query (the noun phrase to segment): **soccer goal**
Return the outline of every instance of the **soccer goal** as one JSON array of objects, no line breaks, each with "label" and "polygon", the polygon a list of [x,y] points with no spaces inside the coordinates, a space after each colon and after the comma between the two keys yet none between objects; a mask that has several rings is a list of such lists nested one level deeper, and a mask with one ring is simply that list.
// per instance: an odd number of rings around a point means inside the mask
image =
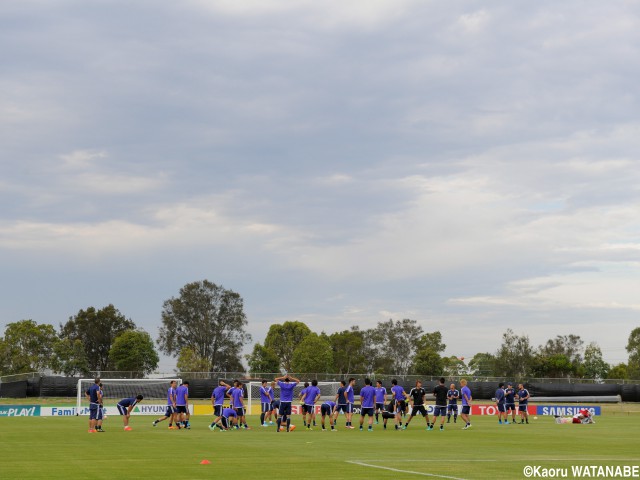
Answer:
[{"label": "soccer goal", "polygon": [[[102,387],[106,401],[110,403],[117,402],[124,398],[134,397],[140,394],[144,396],[145,400],[150,399],[161,399],[166,400],[167,396],[167,392],[171,381],[175,380],[179,386],[182,379],[101,379]],[[94,384],[95,379],[79,379],[77,386],[77,406],[76,415],[78,415],[81,409],[83,400],[87,405],[86,393],[90,386]]]},{"label": "soccer goal", "polygon": [[[250,382],[247,386],[247,393],[248,397],[247,402],[247,413],[251,414],[254,413],[251,406],[258,406],[255,413],[259,413],[260,406],[261,402],[260,389],[262,385],[261,382]],[[333,400],[341,383],[339,382],[318,382],[318,387],[321,393],[321,397],[318,404],[328,400]],[[304,387],[304,382],[300,382],[294,389],[294,402],[298,400],[300,393]],[[280,389],[277,383],[274,387],[274,399],[280,399]],[[271,381],[267,384],[271,387]]]}]

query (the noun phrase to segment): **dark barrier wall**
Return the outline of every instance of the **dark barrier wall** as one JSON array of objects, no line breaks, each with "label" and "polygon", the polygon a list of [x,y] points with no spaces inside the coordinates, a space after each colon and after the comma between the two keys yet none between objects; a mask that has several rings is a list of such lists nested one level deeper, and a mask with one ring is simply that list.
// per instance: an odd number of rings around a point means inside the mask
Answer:
[{"label": "dark barrier wall", "polygon": [[7,398],[26,398],[27,394],[27,382],[25,379],[24,381],[8,382],[0,384],[0,397]]},{"label": "dark barrier wall", "polygon": [[78,379],[71,377],[50,376],[48,377],[42,377],[40,385],[40,396],[45,397],[76,397],[77,393],[77,385]]}]

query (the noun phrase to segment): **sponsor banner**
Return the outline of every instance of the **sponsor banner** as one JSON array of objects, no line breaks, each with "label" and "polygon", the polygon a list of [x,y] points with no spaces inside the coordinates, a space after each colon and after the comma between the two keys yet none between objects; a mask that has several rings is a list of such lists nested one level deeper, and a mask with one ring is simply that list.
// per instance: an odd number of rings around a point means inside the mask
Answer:
[{"label": "sponsor banner", "polygon": [[[90,410],[88,406],[82,406],[79,410],[75,407],[67,406],[50,406],[46,407],[40,407],[39,416],[73,416],[77,415],[82,416],[89,416]],[[131,415],[144,415],[163,416],[166,411],[166,404],[145,404],[141,403],[132,409]],[[105,407],[105,416],[114,415],[121,415],[115,405],[109,405]],[[194,406],[189,404],[189,412],[193,415]]]},{"label": "sponsor banner", "polygon": [[41,407],[38,405],[0,405],[0,417],[6,417],[29,416],[40,416],[40,411]]},{"label": "sponsor banner", "polygon": [[536,414],[539,415],[568,416],[572,416],[580,413],[580,410],[587,409],[590,413],[590,415],[601,416],[601,406],[569,406],[547,405],[536,405]]}]

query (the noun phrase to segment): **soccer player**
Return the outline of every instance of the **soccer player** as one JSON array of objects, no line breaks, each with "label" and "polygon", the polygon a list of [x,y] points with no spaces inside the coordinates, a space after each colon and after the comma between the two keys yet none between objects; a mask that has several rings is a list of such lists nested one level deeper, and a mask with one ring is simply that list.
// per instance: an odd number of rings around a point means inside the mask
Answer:
[{"label": "soccer player", "polygon": [[458,411],[458,407],[457,402],[460,396],[460,392],[455,388],[455,384],[452,383],[447,394],[448,401],[447,410],[447,423],[450,423],[451,415],[453,412],[454,416],[454,423],[458,422],[457,421]]},{"label": "soccer player", "polygon": [[344,393],[347,398],[347,414],[346,412],[347,423],[346,428],[353,429],[352,421],[353,409],[355,398],[354,388],[356,383],[355,378],[351,377],[349,380]]},{"label": "soccer player", "polygon": [[100,387],[100,379],[95,377],[94,384],[88,389],[89,403],[90,401],[89,409],[90,413],[89,428],[88,433],[95,433],[98,431],[96,427],[98,421],[102,420],[103,413],[102,406],[102,395]]},{"label": "soccer player", "polygon": [[376,381],[375,395],[375,399],[376,403],[375,408],[375,423],[378,424],[379,422],[379,414],[385,411],[385,404],[387,400],[387,391],[385,387],[383,387],[381,379]]},{"label": "soccer player", "polygon": [[375,407],[375,396],[376,392],[374,387],[370,384],[372,383],[369,378],[365,378],[365,386],[360,390],[361,410],[360,426],[359,428],[362,432],[365,414],[369,416],[368,423],[368,430],[369,432],[373,431],[372,425],[373,423],[373,418]]},{"label": "soccer player", "polygon": [[515,396],[516,392],[513,387],[512,383],[508,382],[505,391],[505,418],[509,419],[508,418],[509,413],[511,410],[512,418],[512,424],[516,424],[516,417]]},{"label": "soccer player", "polygon": [[587,409],[583,409],[572,417],[565,417],[555,416],[555,422],[558,424],[594,424],[595,422],[589,411]]},{"label": "soccer player", "polygon": [[[167,393],[167,408],[164,416],[154,421],[153,424],[154,428],[160,422],[169,419],[169,429],[181,429],[177,418],[176,411],[176,388],[177,382],[174,380],[170,382],[170,386]],[[173,427],[173,423],[174,419],[176,423],[176,427]]]},{"label": "soccer player", "polygon": [[504,383],[500,382],[497,389],[495,393],[495,400],[498,413],[498,423],[501,424],[504,417],[504,423],[507,424],[509,423],[505,407],[505,396]]},{"label": "soccer player", "polygon": [[292,411],[291,406],[293,400],[294,390],[295,386],[301,381],[294,377],[287,375],[278,377],[275,380],[280,388],[280,406],[277,421],[277,432],[279,432],[283,422],[286,424],[286,431],[291,432],[291,420],[290,416]]},{"label": "soccer player", "polygon": [[273,400],[272,389],[268,384],[267,380],[262,380],[262,384],[260,388],[261,404],[261,426],[266,427],[268,426],[265,419],[267,415],[270,417],[272,409],[271,404]]},{"label": "soccer player", "polygon": [[[224,408],[221,413],[221,416],[216,420],[215,425],[222,431],[226,431],[234,427],[234,423],[237,427],[237,415],[236,411],[232,408]],[[216,428],[214,427],[212,430]]]},{"label": "soccer player", "polygon": [[117,405],[117,408],[121,416],[123,416],[124,430],[128,431],[132,430],[129,424],[129,419],[131,412],[135,405],[139,403],[144,399],[143,395],[138,395],[135,397],[127,398],[120,400]]},{"label": "soccer player", "polygon": [[237,421],[236,425],[239,427],[241,424],[245,429],[249,429],[248,428],[246,421],[244,405],[244,390],[241,382],[235,379],[234,383],[234,387],[228,391],[227,395],[231,397],[232,406],[235,410],[237,415]]},{"label": "soccer player", "polygon": [[413,418],[419,413],[426,419],[427,430],[432,430],[433,426],[429,421],[429,416],[424,404],[425,403],[426,391],[422,387],[422,382],[418,379],[415,384],[415,387],[410,390],[409,396],[412,407],[410,416],[402,429],[406,429]]},{"label": "soccer player", "polygon": [[189,382],[184,380],[181,385],[177,387],[176,392],[176,423],[187,429],[190,429],[188,405],[188,390]]},{"label": "soccer player", "polygon": [[[320,399],[321,395],[320,389],[317,386],[318,382],[314,379],[311,383],[311,385],[307,387],[303,399],[304,403],[303,408],[303,420],[307,428],[307,429],[311,429],[311,424],[315,425],[315,403]],[[308,414],[308,420],[306,419]]]},{"label": "soccer player", "polygon": [[219,380],[218,385],[213,391],[211,398],[214,411],[214,416],[216,417],[209,427],[210,430],[215,430],[218,421],[222,415],[224,402],[227,391],[232,387],[227,384],[222,380]]},{"label": "soccer player", "polygon": [[321,417],[322,431],[326,431],[325,424],[325,417],[328,416],[330,425],[332,431],[336,431],[332,420],[333,412],[336,407],[336,403],[333,401],[325,401],[321,406]]},{"label": "soccer player", "polygon": [[100,417],[96,423],[96,432],[105,432],[102,428],[103,420],[106,419],[106,407],[104,407],[104,394],[103,385],[101,381],[99,384],[100,401],[99,404]]},{"label": "soccer player", "polygon": [[[392,399],[386,406],[384,411],[382,412],[383,424],[383,429],[387,430],[387,425],[388,419],[394,418],[392,419],[396,420],[395,408],[396,408],[394,399],[393,401]],[[396,428],[397,430],[397,426],[396,424]]]},{"label": "soccer player", "polygon": [[437,421],[438,416],[442,417],[439,429],[442,431],[444,430],[444,422],[447,409],[447,405],[448,395],[449,391],[445,385],[445,380],[442,376],[439,380],[438,386],[437,384],[433,390],[433,394],[436,400],[434,410],[434,419],[430,429],[433,429],[433,427]]},{"label": "soccer player", "polygon": [[530,399],[530,395],[527,389],[526,390],[521,382],[518,386],[518,391],[516,395],[518,399],[518,407],[519,413],[521,417],[521,424],[525,424],[523,423],[529,424],[528,419],[528,410],[527,412],[528,404],[528,400]]},{"label": "soccer player", "polygon": [[340,381],[340,386],[337,391],[336,397],[334,399],[336,406],[334,410],[334,414],[333,423],[335,427],[337,424],[337,419],[339,414],[341,413],[347,416],[349,406],[346,394],[346,382],[343,380]]},{"label": "soccer player", "polygon": [[469,416],[471,412],[472,398],[471,390],[467,385],[467,379],[461,379],[460,382],[461,387],[462,407],[461,413],[460,415],[463,421],[465,421],[465,427],[462,429],[467,429],[471,427],[470,419]]},{"label": "soccer player", "polygon": [[399,386],[397,380],[393,378],[391,391],[394,402],[395,422],[395,429],[398,430],[402,427],[402,416],[406,414],[406,401],[407,395],[402,386]]}]

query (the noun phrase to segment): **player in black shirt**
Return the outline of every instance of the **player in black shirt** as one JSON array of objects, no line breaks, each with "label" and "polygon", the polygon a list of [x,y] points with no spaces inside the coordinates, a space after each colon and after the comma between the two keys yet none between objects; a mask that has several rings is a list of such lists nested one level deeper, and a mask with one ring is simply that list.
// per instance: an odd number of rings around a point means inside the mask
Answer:
[{"label": "player in black shirt", "polygon": [[412,405],[411,414],[409,418],[403,428],[406,429],[413,418],[415,416],[420,412],[424,418],[425,417],[427,425],[427,429],[432,429],[432,426],[429,422],[429,418],[428,413],[424,405],[425,402],[426,392],[422,387],[422,383],[418,380],[415,387],[411,389],[409,393],[410,401]]},{"label": "player in black shirt", "polygon": [[447,409],[447,405],[448,395],[449,390],[444,386],[445,380],[444,378],[440,378],[439,383],[434,389],[433,394],[436,399],[434,411],[434,421],[429,429],[433,429],[433,425],[437,422],[437,417],[441,416],[440,430],[442,431]]}]

